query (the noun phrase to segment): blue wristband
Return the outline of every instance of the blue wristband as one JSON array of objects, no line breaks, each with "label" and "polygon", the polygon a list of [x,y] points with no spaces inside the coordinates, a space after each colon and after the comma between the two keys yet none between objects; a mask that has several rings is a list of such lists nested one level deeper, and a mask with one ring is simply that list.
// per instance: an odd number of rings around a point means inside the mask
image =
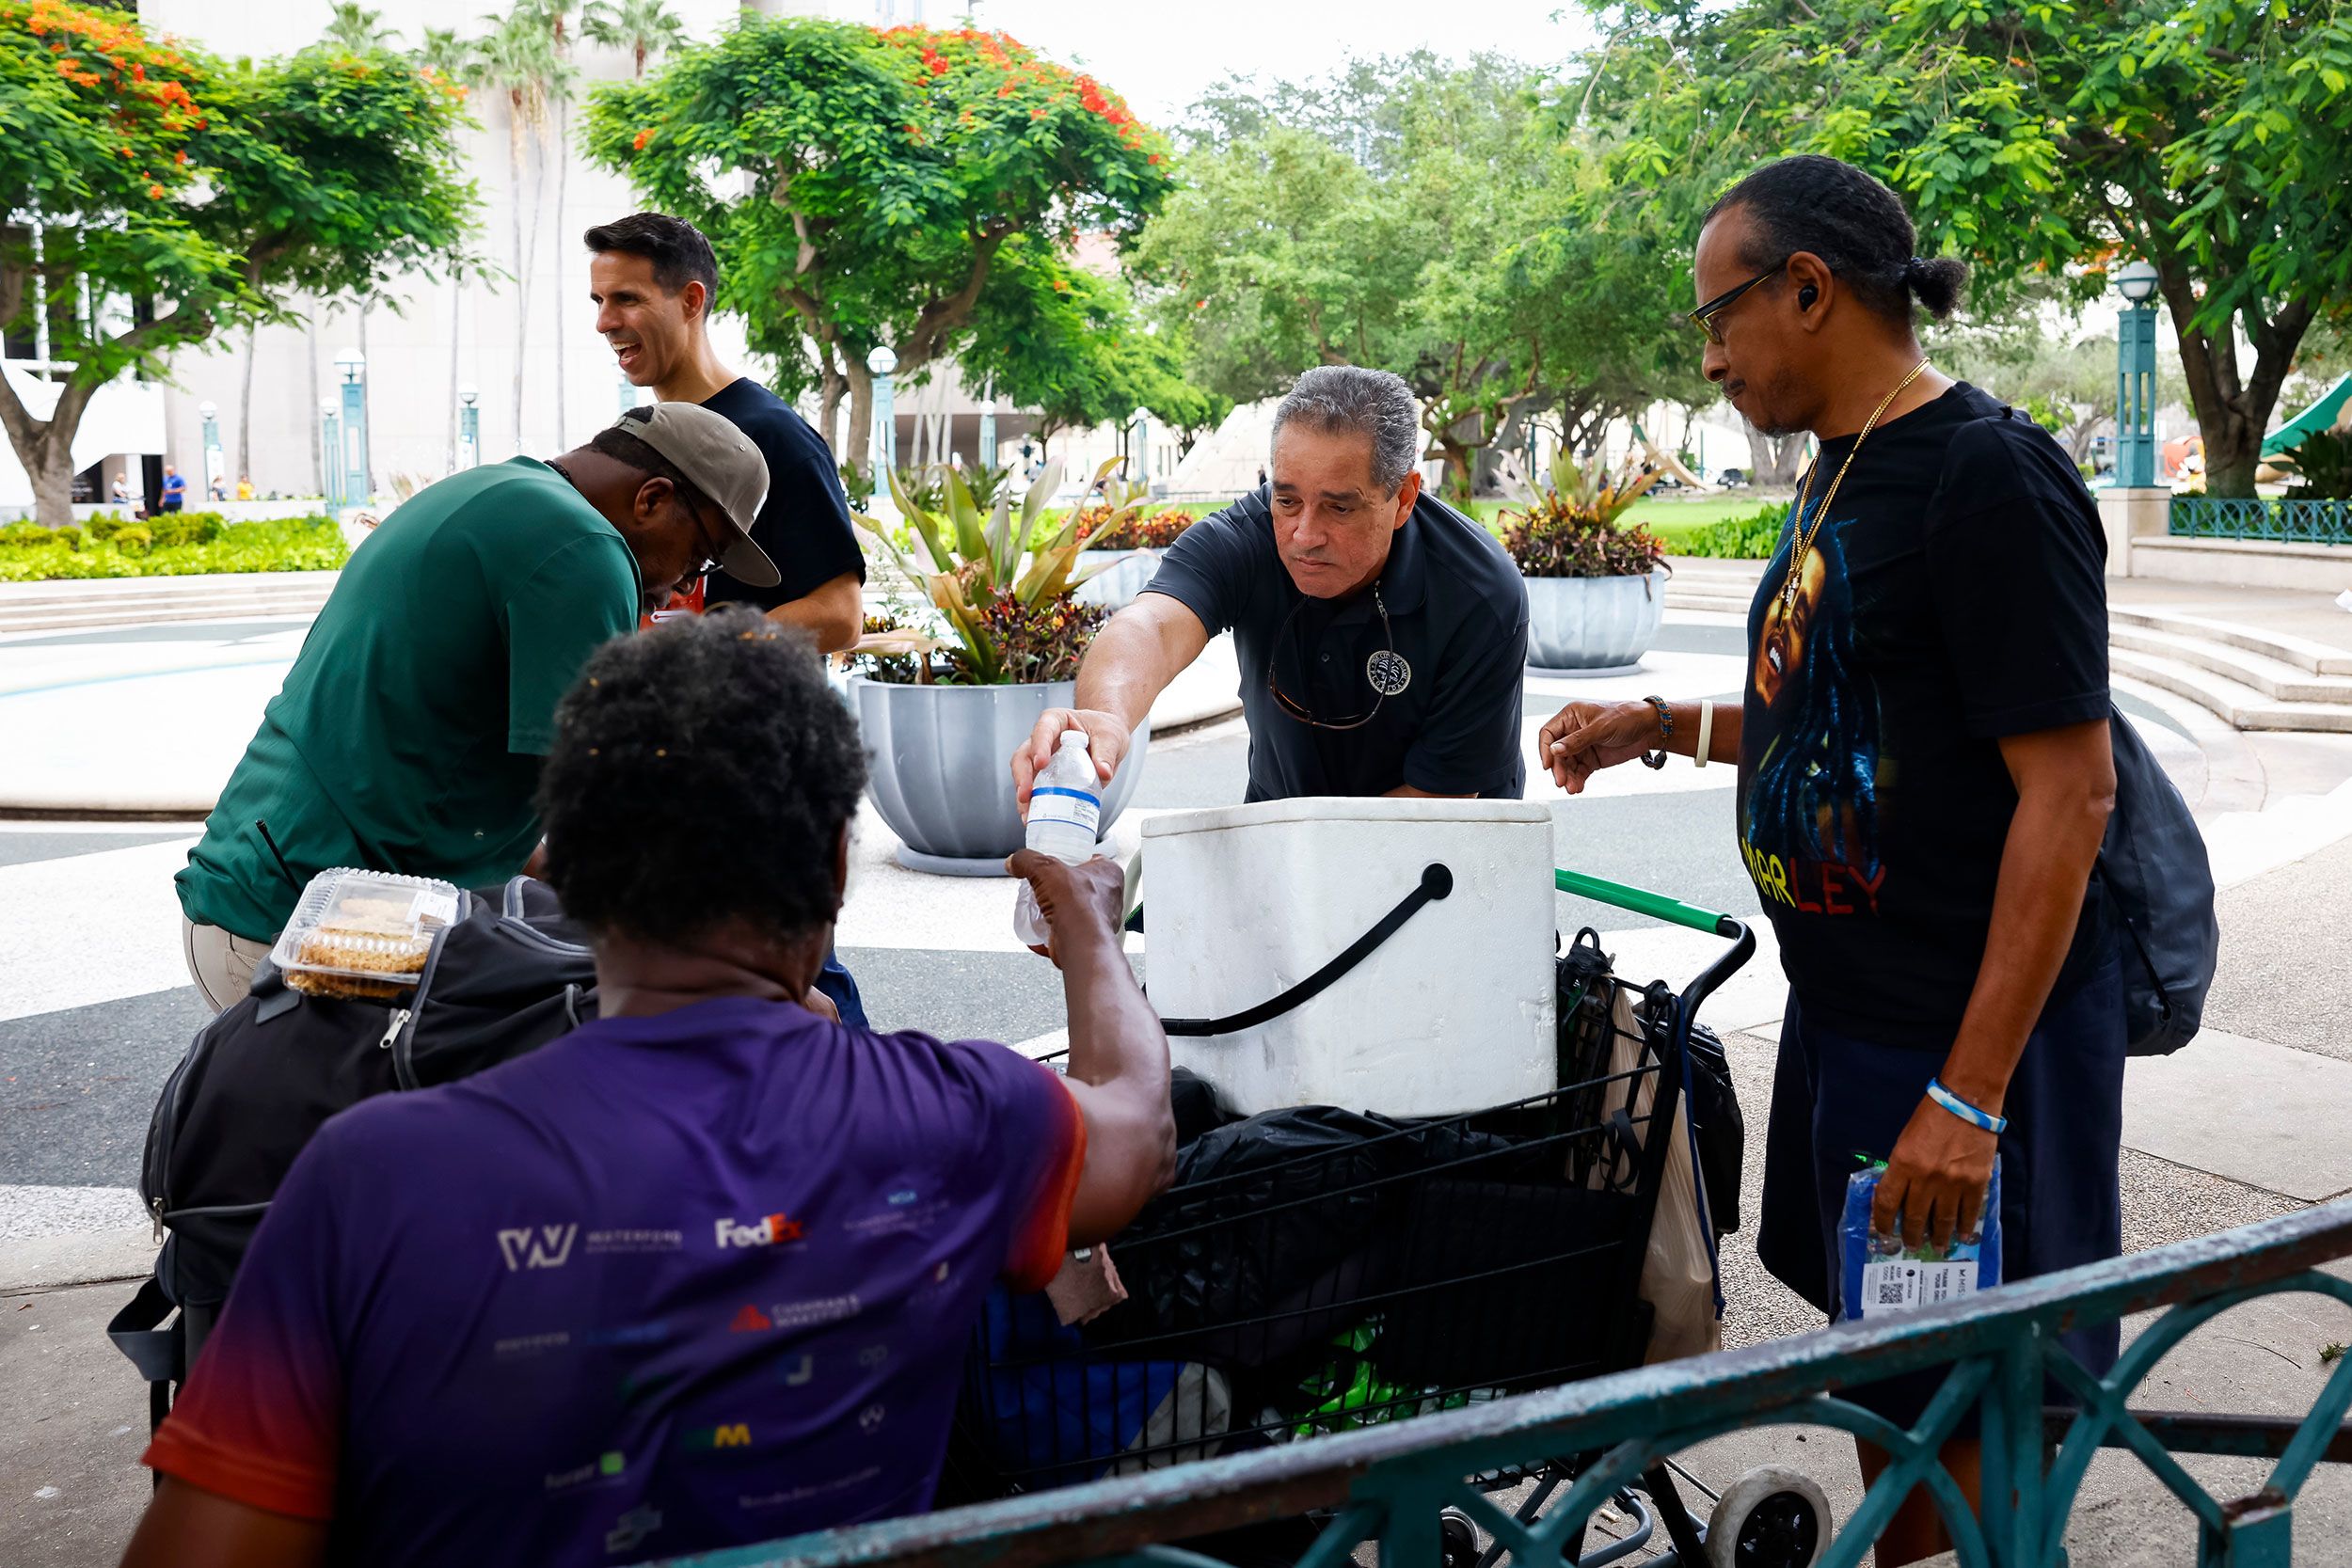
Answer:
[{"label": "blue wristband", "polygon": [[1926,1091],[1929,1098],[1944,1109],[1962,1120],[1996,1135],[2005,1132],[2009,1124],[2007,1118],[1990,1114],[1962,1099],[1951,1091],[1937,1079],[1931,1079]]}]

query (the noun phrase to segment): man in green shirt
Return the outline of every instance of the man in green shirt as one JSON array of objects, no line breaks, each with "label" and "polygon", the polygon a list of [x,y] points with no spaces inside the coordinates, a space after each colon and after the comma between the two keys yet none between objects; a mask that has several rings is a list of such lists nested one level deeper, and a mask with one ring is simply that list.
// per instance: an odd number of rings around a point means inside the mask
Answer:
[{"label": "man in green shirt", "polygon": [[586,446],[548,464],[523,457],[462,472],[417,493],[373,533],[345,568],[177,879],[187,960],[198,989],[216,1012],[237,1000],[315,872],[344,865],[438,878],[468,887],[501,881],[524,867],[540,837],[533,801],[542,759],[552,744],[554,706],[597,645],[636,626],[642,603],[720,565],[741,580],[774,583],[777,569],[748,535],[769,483],[759,451],[729,420],[688,403],[633,408]]}]

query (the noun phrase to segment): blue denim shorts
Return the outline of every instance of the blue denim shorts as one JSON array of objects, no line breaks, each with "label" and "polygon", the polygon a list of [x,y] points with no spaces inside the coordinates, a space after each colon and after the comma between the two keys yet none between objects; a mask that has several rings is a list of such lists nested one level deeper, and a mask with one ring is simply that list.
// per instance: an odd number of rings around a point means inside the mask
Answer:
[{"label": "blue denim shorts", "polygon": [[[2119,1166],[2125,1030],[2120,963],[2111,956],[2079,984],[2046,1006],[2009,1085],[2003,1108],[2010,1124],[2000,1139],[2004,1275],[2013,1280],[2117,1256],[2121,1251]],[[1785,1014],[1769,1122],[1757,1251],[1768,1271],[1836,1321],[1838,1311],[1836,1236],[1848,1180],[1864,1158],[1885,1159],[1943,1064],[1942,1053],[1880,1045],[1807,1023],[1793,990]],[[1913,1424],[1943,1379],[1941,1370],[1898,1378],[1841,1394],[1903,1425]],[[2065,1333],[2060,1340],[2091,1372],[2105,1374],[2119,1354],[2118,1324]]]}]

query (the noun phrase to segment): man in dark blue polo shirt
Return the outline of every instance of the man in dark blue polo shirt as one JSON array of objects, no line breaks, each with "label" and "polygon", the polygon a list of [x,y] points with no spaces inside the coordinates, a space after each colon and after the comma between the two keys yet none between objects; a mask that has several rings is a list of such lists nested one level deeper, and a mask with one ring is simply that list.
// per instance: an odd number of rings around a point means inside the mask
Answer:
[{"label": "man in dark blue polo shirt", "polygon": [[1518,797],[1522,791],[1521,694],[1528,616],[1526,590],[1514,565],[1485,529],[1421,492],[1419,405],[1406,382],[1391,373],[1341,365],[1306,372],[1276,409],[1268,485],[1189,529],[1170,550],[1150,588],[1098,633],[1078,676],[1075,708],[1048,711],[1011,762],[1022,801],[1062,732],[1080,727],[1105,780],[1155,697],[1220,631],[1233,631],[1250,744],[1248,800],[1311,796]]}]

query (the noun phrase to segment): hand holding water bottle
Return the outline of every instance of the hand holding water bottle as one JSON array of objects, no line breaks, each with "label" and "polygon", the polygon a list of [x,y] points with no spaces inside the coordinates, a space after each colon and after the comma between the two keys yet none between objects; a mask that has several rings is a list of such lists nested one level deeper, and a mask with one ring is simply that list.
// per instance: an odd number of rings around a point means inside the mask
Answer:
[{"label": "hand holding water bottle", "polygon": [[1040,928],[1048,933],[1052,945],[1036,945],[1034,950],[1061,965],[1061,955],[1090,937],[1117,945],[1124,917],[1125,877],[1119,863],[1101,856],[1074,865],[1025,848],[1008,859],[1008,870],[1022,879],[1021,898],[1039,911]]},{"label": "hand holding water bottle", "polygon": [[[1050,760],[1036,775],[1029,795],[1025,847],[1072,866],[1095,858],[1100,821],[1100,782],[1097,767],[1089,751],[1089,736],[1083,729],[1073,728],[1061,734]],[[1025,880],[1017,895],[1014,920],[1015,935],[1034,951],[1046,952],[1052,933],[1033,886]]]}]

